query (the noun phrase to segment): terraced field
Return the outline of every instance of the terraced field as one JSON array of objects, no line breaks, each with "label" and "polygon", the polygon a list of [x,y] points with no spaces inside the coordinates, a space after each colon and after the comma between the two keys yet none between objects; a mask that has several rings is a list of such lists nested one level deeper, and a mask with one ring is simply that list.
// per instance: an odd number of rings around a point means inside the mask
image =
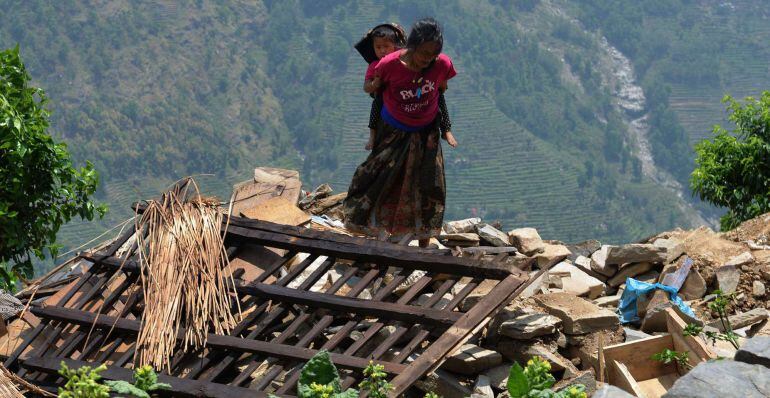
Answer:
[{"label": "terraced field", "polygon": [[703,33],[711,37],[729,34],[740,36],[743,40],[730,43],[721,54],[714,54],[719,58],[722,80],[718,87],[704,85],[700,87],[682,84],[672,84],[671,105],[677,113],[681,123],[689,135],[691,143],[695,144],[705,138],[711,137],[712,128],[716,123],[726,127],[727,119],[724,105],[720,102],[725,93],[739,99],[749,96],[757,97],[765,90],[770,90],[770,19],[770,15],[756,18],[740,18],[741,14],[749,13],[756,7],[764,7],[766,13],[770,8],[749,0],[731,1],[736,8],[736,14],[729,17],[710,15],[703,23]]}]

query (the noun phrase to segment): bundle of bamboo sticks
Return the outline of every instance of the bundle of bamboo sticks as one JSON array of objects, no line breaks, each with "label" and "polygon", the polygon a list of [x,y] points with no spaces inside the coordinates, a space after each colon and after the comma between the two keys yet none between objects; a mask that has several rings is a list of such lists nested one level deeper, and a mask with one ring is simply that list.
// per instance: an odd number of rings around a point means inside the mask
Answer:
[{"label": "bundle of bamboo sticks", "polygon": [[[226,334],[236,325],[231,309],[235,289],[221,230],[223,215],[217,208],[217,202],[202,197],[193,181],[184,188],[177,188],[166,193],[157,201],[150,201],[141,217],[137,217],[137,232],[145,306],[134,359],[141,365],[151,365],[157,369],[171,369],[170,360],[177,349],[176,338],[180,330],[184,331],[181,349],[187,351],[189,347],[197,349],[205,345],[207,333]],[[188,195],[188,188],[192,184],[193,194]]]}]

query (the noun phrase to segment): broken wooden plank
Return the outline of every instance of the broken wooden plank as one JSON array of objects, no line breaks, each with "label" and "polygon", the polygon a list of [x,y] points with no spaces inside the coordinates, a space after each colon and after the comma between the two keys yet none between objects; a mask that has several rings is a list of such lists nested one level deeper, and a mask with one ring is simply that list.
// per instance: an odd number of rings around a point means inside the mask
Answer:
[{"label": "broken wooden plank", "polygon": [[499,306],[501,302],[509,298],[516,289],[523,284],[526,280],[513,275],[510,275],[495,286],[492,291],[474,306],[470,311],[466,313],[413,362],[409,366],[409,372],[397,375],[392,381],[393,389],[389,392],[388,397],[397,397],[405,392],[411,385],[425,374],[436,363],[440,361],[451,352],[452,348],[474,330],[476,326],[494,311]]}]

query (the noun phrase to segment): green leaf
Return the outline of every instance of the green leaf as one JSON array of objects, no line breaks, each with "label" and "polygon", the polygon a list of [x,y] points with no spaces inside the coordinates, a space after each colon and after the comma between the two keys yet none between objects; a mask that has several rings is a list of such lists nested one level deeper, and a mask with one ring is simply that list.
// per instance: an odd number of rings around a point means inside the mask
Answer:
[{"label": "green leaf", "polygon": [[529,383],[522,367],[515,361],[509,373],[507,384],[508,391],[511,398],[519,398],[526,397],[530,389]]},{"label": "green leaf", "polygon": [[129,394],[137,398],[150,398],[149,394],[143,390],[138,388],[132,384],[125,381],[120,380],[118,381],[105,381],[105,384],[113,391],[120,394]]}]

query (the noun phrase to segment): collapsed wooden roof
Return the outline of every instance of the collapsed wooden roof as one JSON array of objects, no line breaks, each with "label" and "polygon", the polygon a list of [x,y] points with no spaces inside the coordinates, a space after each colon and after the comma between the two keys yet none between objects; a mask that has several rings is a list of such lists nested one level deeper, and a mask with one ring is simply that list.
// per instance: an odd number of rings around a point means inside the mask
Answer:
[{"label": "collapsed wooden roof", "polygon": [[[394,387],[391,396],[402,395],[418,380],[439,365],[441,360],[483,327],[495,311],[510,302],[526,285],[527,274],[504,263],[457,257],[441,252],[232,216],[222,228],[236,278],[237,294],[244,316],[231,335],[209,334],[206,349],[186,353],[180,352],[173,358],[171,371],[161,376],[161,381],[171,384],[173,396],[258,397],[274,393],[280,396],[293,396],[301,366],[319,350],[328,350],[335,365],[340,368],[344,387],[357,386],[370,359],[383,365]],[[80,255],[78,260],[85,264],[84,271],[54,295],[28,310],[40,323],[21,334],[21,342],[5,361],[5,367],[31,382],[53,391],[63,380],[56,374],[62,360],[72,366],[108,364],[104,378],[130,380],[134,348],[143,306],[138,260],[132,251],[134,230],[127,230],[112,243],[98,251]],[[472,307],[459,310],[460,303],[485,280],[496,281],[493,288]]]}]

